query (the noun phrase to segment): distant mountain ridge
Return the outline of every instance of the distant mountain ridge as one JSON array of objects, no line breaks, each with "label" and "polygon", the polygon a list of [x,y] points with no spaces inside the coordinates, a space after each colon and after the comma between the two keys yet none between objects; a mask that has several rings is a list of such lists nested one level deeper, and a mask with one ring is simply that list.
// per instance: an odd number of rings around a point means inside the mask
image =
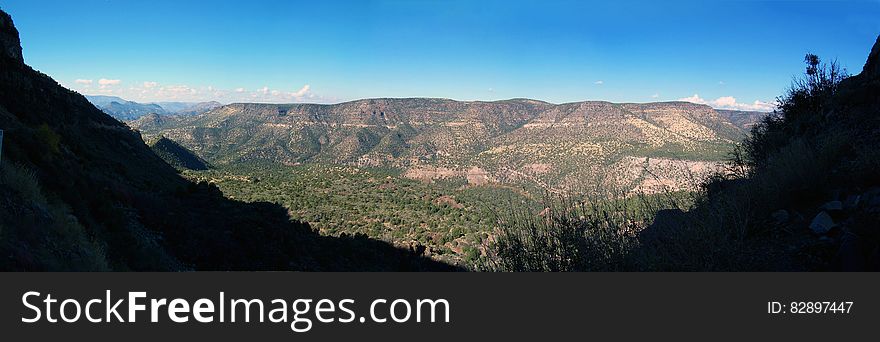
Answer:
[{"label": "distant mountain ridge", "polygon": [[151,114],[168,115],[194,115],[222,106],[222,104],[216,101],[200,102],[170,102],[140,103],[123,99],[116,96],[94,95],[84,95],[90,102],[101,110],[119,120],[125,121],[137,119],[145,115]]},{"label": "distant mountain ridge", "polygon": [[716,111],[726,119],[737,126],[745,130],[748,130],[765,117],[771,113],[764,112],[748,111],[732,110],[716,109]]},{"label": "distant mountain ridge", "polygon": [[194,115],[202,113],[215,108],[221,107],[223,104],[216,101],[207,101],[203,102],[157,102],[153,103],[163,108],[168,114],[183,115]]},{"label": "distant mountain ridge", "polygon": [[634,187],[649,185],[643,165],[672,165],[674,160],[685,160],[674,170],[647,170],[669,174],[707,171],[728,152],[731,146],[745,135],[745,129],[709,106],[685,102],[635,103],[615,103],[596,101],[555,104],[529,99],[516,99],[488,102],[425,98],[381,98],[360,100],[336,104],[269,104],[235,103],[192,116],[145,116],[128,124],[149,136],[162,134],[216,164],[263,161],[291,164],[315,162],[402,168],[410,178],[430,179],[461,176],[475,182],[513,182],[535,178],[546,179],[543,187],[555,189],[583,184],[586,179],[610,169],[619,179],[612,181]]}]

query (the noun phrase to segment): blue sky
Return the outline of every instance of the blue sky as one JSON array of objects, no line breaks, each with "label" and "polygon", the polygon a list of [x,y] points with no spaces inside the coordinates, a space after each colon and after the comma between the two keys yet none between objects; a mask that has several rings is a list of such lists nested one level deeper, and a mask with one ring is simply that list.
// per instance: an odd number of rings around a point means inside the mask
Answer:
[{"label": "blue sky", "polygon": [[587,100],[645,102],[684,99],[730,108],[765,109],[803,69],[802,58],[808,51],[837,61],[857,74],[880,30],[880,1],[799,2],[795,1],[642,2],[634,1],[258,1],[124,1],[102,0],[69,1],[7,0],[0,7],[11,14],[21,34],[26,62],[81,93],[117,95],[136,101],[203,100],[270,102],[335,102],[368,97],[441,97],[462,100],[492,100],[525,97],[557,103]]}]

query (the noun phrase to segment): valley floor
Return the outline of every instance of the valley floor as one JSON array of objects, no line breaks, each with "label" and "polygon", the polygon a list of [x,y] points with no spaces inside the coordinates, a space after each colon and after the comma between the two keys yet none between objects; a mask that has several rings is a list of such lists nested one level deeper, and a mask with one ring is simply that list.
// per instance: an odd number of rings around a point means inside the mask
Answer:
[{"label": "valley floor", "polygon": [[467,265],[479,258],[481,246],[488,241],[498,210],[510,207],[511,203],[528,206],[536,215],[540,210],[533,194],[517,187],[495,184],[469,185],[463,180],[446,180],[424,181],[408,179],[396,170],[319,164],[292,166],[268,165],[261,164],[229,166],[205,171],[184,171],[185,176],[195,181],[206,181],[216,184],[227,197],[248,202],[259,201],[278,203],[288,209],[291,219],[307,222],[324,235],[360,234],[390,242],[401,247],[417,250],[435,259],[455,264]]}]

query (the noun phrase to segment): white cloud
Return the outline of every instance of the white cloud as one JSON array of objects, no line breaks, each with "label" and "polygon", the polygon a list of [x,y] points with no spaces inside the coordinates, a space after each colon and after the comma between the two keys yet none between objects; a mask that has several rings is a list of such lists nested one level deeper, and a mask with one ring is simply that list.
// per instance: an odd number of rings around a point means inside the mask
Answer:
[{"label": "white cloud", "polygon": [[298,91],[291,93],[292,96],[297,98],[302,97],[308,93],[310,89],[310,85],[308,83],[298,90]]},{"label": "white cloud", "polygon": [[694,94],[694,95],[690,97],[682,98],[678,99],[678,101],[690,102],[692,103],[703,104],[707,104],[707,103],[704,99],[700,98],[698,94]]},{"label": "white cloud", "polygon": [[108,79],[102,78],[98,80],[98,84],[102,86],[106,86],[117,85],[121,83],[121,80],[115,79]]},{"label": "white cloud", "polygon": [[596,85],[603,85],[604,83],[604,81],[602,80],[598,80],[593,83]]},{"label": "white cloud", "polygon": [[101,78],[102,79],[77,79],[72,83],[77,89],[86,94],[97,95],[114,95],[125,99],[144,103],[168,101],[190,102],[217,101],[222,103],[245,102],[278,103],[308,102],[317,103],[328,103],[337,101],[340,99],[314,94],[310,85],[306,84],[299,88],[287,89],[273,89],[268,86],[264,86],[255,90],[249,90],[244,87],[239,87],[227,89],[218,88],[212,85],[198,86],[192,86],[184,84],[166,85],[159,81],[141,81],[123,84],[122,80]]},{"label": "white cloud", "polygon": [[655,99],[659,98],[659,94],[657,93],[654,94],[650,96],[650,97],[654,99]]},{"label": "white cloud", "polygon": [[736,99],[734,97],[730,96],[723,96],[725,97],[720,97],[714,101],[713,100],[713,104],[719,107],[733,107],[737,105]]},{"label": "white cloud", "polygon": [[166,91],[172,93],[190,93],[195,90],[185,85],[171,85],[173,86],[169,86],[161,88],[160,87],[160,91]]},{"label": "white cloud", "polygon": [[753,109],[751,110],[761,111],[765,111],[769,112],[774,110],[778,107],[776,101],[772,102],[766,102],[758,100],[755,100],[752,104],[748,105]]},{"label": "white cloud", "polygon": [[703,104],[708,105],[714,108],[723,109],[741,110],[770,112],[776,108],[776,104],[774,103],[757,100],[751,103],[743,103],[737,102],[736,98],[732,96],[725,96],[709,101],[702,98],[696,93],[692,96],[678,99],[680,101],[684,101],[699,104]]},{"label": "white cloud", "polygon": [[723,81],[718,81],[718,84],[720,85],[724,85],[727,84]]}]

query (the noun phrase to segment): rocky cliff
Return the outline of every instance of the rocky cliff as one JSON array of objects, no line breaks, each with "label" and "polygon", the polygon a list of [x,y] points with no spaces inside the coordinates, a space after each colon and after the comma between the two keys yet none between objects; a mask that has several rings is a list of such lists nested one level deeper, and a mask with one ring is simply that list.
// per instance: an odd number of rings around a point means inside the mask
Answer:
[{"label": "rocky cliff", "polygon": [[880,36],[879,36],[873,47],[868,58],[861,74],[866,77],[875,78],[880,78]]},{"label": "rocky cliff", "polygon": [[20,44],[19,35],[10,16],[7,13],[0,11],[0,48],[2,52],[1,58],[10,59],[14,62],[23,63],[22,49]]}]

